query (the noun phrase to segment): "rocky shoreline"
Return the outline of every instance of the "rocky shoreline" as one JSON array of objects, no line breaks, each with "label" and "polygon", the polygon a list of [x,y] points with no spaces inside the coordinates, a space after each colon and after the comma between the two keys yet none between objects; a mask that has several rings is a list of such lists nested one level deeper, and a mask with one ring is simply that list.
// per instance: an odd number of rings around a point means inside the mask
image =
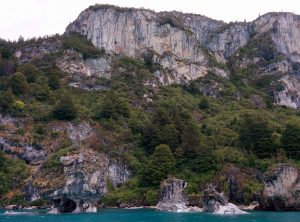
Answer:
[{"label": "rocky shoreline", "polygon": [[[278,165],[271,168],[265,173],[264,178],[265,181],[260,202],[254,202],[247,206],[242,205],[238,206],[230,203],[228,197],[216,190],[216,186],[209,184],[203,193],[202,202],[203,208],[190,205],[185,190],[188,185],[186,181],[171,177],[161,182],[160,191],[160,196],[159,201],[156,206],[133,206],[116,207],[114,208],[131,209],[147,208],[156,209],[161,211],[184,212],[211,212],[217,214],[243,214],[250,210],[287,211],[296,211],[300,209],[300,198],[298,194],[300,189],[299,179],[300,177],[299,171],[296,167],[289,165]],[[68,212],[76,213],[87,212],[97,212],[99,207],[96,203],[90,205],[87,203],[92,203],[90,199],[86,198],[85,202],[79,202],[74,207],[66,195],[62,195],[59,203],[55,203],[55,198],[51,207],[46,205],[39,207],[37,206],[25,207],[14,205],[9,205],[4,207],[8,212],[21,209],[35,210],[36,209],[49,209],[49,213],[55,213],[53,214]],[[79,195],[75,191],[71,194],[75,197]]]}]

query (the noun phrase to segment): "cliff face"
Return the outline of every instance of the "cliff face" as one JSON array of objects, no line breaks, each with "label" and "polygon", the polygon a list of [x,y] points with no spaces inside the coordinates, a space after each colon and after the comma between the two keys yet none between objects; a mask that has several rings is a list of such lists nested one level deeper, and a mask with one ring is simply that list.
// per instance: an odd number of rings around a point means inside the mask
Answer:
[{"label": "cliff face", "polygon": [[150,48],[156,51],[160,56],[167,52],[171,52],[175,57],[190,60],[190,62],[203,62],[203,55],[199,45],[204,47],[227,58],[233,54],[240,48],[245,45],[253,34],[259,34],[271,32],[271,36],[277,50],[296,62],[300,60],[300,44],[298,40],[300,36],[299,23],[300,25],[300,16],[289,13],[269,13],[252,22],[246,23],[233,23],[227,24],[221,21],[217,21],[200,15],[186,14],[174,11],[156,13],[150,10],[136,9],[117,8],[113,6],[100,6],[91,7],[83,11],[76,20],[67,27],[66,32],[68,33],[77,32],[87,36],[95,46],[117,54],[122,53],[129,56],[138,56],[145,48]]},{"label": "cliff face", "polygon": [[60,212],[97,212],[96,204],[99,199],[107,193],[106,179],[108,163],[107,158],[103,155],[97,154],[88,150],[81,150],[80,152],[61,157],[60,161],[63,166],[65,180],[66,180],[65,184],[60,188],[56,190],[48,196],[51,198],[55,205],[51,212],[55,213]]},{"label": "cliff face", "polygon": [[[171,78],[162,83],[168,84],[174,82],[180,83],[183,80],[187,80],[196,79],[206,74],[208,67],[207,63],[208,61],[201,47],[198,37],[203,41],[208,37],[210,30],[206,33],[205,28],[211,27],[215,29],[223,23],[199,16],[195,16],[189,17],[180,13],[156,13],[148,10],[122,9],[117,9],[112,7],[91,8],[82,12],[76,21],[67,27],[67,33],[78,32],[86,36],[93,44],[99,48],[104,48],[108,53],[119,54],[134,57],[141,57],[149,50],[154,51],[154,59],[166,69],[171,70]],[[200,30],[195,36],[191,28]],[[190,23],[187,26],[186,22]],[[179,20],[178,16],[181,16]]]},{"label": "cliff face", "polygon": [[158,209],[162,210],[179,211],[177,210],[185,207],[186,209],[187,201],[186,195],[184,191],[187,185],[187,182],[179,179],[173,178],[168,178],[161,183],[161,196],[160,201],[157,205]]},{"label": "cliff face", "polygon": [[300,200],[299,193],[300,187],[299,178],[300,178],[298,169],[292,166],[286,165],[281,165],[268,170],[265,176],[265,184],[263,192],[264,201],[261,205],[262,209],[273,210],[300,210]]},{"label": "cliff face", "polygon": [[[75,21],[67,27],[66,33],[79,33],[87,37],[96,47],[105,49],[110,54],[142,58],[150,50],[153,54],[153,60],[162,66],[164,71],[159,70],[154,73],[162,84],[181,83],[200,78],[211,72],[225,78],[233,74],[226,67],[230,59],[240,56],[240,50],[248,44],[252,39],[258,39],[263,36],[272,39],[269,43],[281,57],[276,60],[270,60],[268,66],[264,65],[258,72],[259,76],[272,75],[276,79],[272,84],[279,81],[283,86],[283,90],[273,92],[277,104],[296,108],[300,107],[299,100],[300,96],[299,89],[299,79],[296,74],[300,71],[297,65],[300,61],[300,16],[289,13],[269,13],[252,22],[234,23],[227,24],[221,21],[217,21],[203,16],[176,12],[163,12],[157,13],[149,10],[120,8],[106,5],[96,5],[84,10]],[[259,55],[247,60],[247,55],[243,55],[241,68],[252,65],[260,61]],[[105,72],[109,78],[108,62],[105,66],[101,76],[105,78]],[[285,69],[280,69],[283,63]],[[92,64],[94,71],[96,66]]]},{"label": "cliff face", "polygon": [[[76,212],[96,212],[96,206],[98,201],[108,193],[108,181],[110,181],[115,188],[131,178],[131,172],[123,162],[119,160],[113,159],[104,153],[100,153],[94,150],[89,148],[89,142],[95,135],[95,129],[87,122],[73,123],[69,122],[49,124],[46,128],[48,132],[56,132],[57,139],[69,140],[69,144],[73,148],[57,156],[53,155],[53,150],[60,151],[60,142],[48,138],[49,143],[44,141],[38,145],[31,141],[31,129],[26,121],[8,117],[2,117],[0,114],[0,125],[2,129],[0,139],[0,151],[25,161],[32,169],[30,176],[22,188],[22,192],[25,202],[31,202],[41,199],[46,199],[52,203],[52,213]],[[26,135],[17,136],[16,130],[27,128]],[[54,161],[58,167],[53,167]],[[48,164],[52,161],[52,166]]]},{"label": "cliff face", "polygon": [[259,18],[253,22],[255,32],[260,33],[267,32],[271,32],[271,37],[278,51],[286,55],[290,59],[295,62],[300,62],[300,40],[299,42],[300,34],[300,15],[295,15],[291,13],[269,13]]}]

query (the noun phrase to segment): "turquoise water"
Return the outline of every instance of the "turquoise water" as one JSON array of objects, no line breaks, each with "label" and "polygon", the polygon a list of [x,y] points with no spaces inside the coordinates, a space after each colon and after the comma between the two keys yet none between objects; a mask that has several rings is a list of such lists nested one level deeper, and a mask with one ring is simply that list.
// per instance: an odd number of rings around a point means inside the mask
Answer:
[{"label": "turquoise water", "polygon": [[251,212],[246,215],[225,215],[221,216],[205,213],[180,213],[160,212],[150,209],[137,209],[133,210],[111,209],[106,209],[94,214],[71,214],[51,215],[43,213],[37,214],[34,213],[30,215],[3,215],[4,211],[0,211],[0,222],[77,222],[75,221],[82,222],[202,222],[251,222],[300,222],[300,212]]}]

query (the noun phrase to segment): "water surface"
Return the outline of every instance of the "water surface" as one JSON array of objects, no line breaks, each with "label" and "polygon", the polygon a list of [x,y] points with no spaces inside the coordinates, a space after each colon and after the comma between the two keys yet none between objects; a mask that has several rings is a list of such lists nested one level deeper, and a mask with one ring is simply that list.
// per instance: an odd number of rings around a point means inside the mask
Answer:
[{"label": "water surface", "polygon": [[208,213],[181,213],[161,212],[150,209],[136,209],[132,210],[118,209],[104,209],[97,213],[73,214],[68,214],[52,215],[44,213],[34,213],[27,215],[5,215],[3,210],[0,210],[0,222],[78,222],[148,222],[202,222],[200,221],[209,222],[279,222],[300,222],[300,212],[261,212],[253,211],[246,215],[215,215]]}]

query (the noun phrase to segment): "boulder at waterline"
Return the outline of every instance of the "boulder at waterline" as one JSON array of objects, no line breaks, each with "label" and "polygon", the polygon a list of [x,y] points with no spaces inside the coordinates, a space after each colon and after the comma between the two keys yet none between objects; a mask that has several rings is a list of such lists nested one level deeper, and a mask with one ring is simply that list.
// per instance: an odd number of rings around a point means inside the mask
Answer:
[{"label": "boulder at waterline", "polygon": [[265,178],[263,194],[263,200],[260,206],[262,209],[267,210],[287,211],[288,210],[300,210],[300,176],[299,171],[296,167],[288,165],[278,165],[270,168],[265,174]]},{"label": "boulder at waterline", "polygon": [[188,205],[187,197],[184,190],[187,186],[187,182],[186,181],[175,178],[167,178],[167,179],[161,182],[161,197],[159,202],[157,205],[157,209],[163,211],[187,212],[197,211],[201,211],[201,209],[197,207],[190,207],[186,206]]},{"label": "boulder at waterline", "polygon": [[216,214],[243,214],[247,213],[241,210],[234,204],[228,202],[228,198],[222,193],[220,193],[216,191],[214,186],[213,185],[209,185],[205,191],[204,189],[203,204],[203,211],[206,212],[212,212]]}]

